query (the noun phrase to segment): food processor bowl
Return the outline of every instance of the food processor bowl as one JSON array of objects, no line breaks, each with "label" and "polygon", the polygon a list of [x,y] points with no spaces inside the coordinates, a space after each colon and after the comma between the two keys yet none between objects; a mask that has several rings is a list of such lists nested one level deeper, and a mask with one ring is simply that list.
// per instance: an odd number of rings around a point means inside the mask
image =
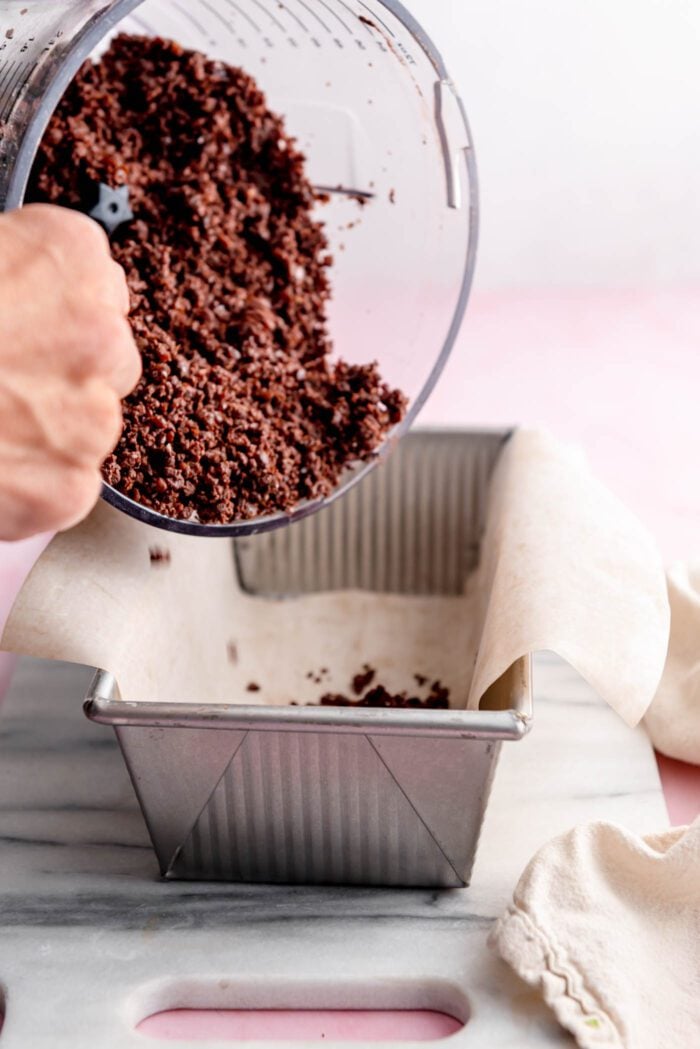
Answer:
[{"label": "food processor bowl", "polygon": [[21,206],[38,145],[55,106],[85,57],[100,54],[117,31],[163,36],[245,70],[256,79],[307,157],[307,175],[331,199],[318,206],[334,259],[328,324],[335,355],[355,364],[378,363],[383,379],[408,397],[408,410],[372,461],[346,470],[331,496],[302,503],[292,511],[215,526],[164,517],[104,484],[103,495],[109,503],[153,526],[199,535],[240,536],[279,527],[325,506],[359,480],[410,426],[434,385],[453,346],[466,307],[474,266],[478,221],[477,185],[474,152],[463,106],[435,46],[402,4],[393,0],[61,0],[0,0],[0,210]]}]

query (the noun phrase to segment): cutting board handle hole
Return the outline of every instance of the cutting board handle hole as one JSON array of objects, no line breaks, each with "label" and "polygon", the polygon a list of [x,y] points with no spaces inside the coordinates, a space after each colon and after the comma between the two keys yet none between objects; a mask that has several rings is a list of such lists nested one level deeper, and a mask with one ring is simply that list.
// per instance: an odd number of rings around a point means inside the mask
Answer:
[{"label": "cutting board handle hole", "polygon": [[438,1042],[464,1029],[470,1017],[470,1004],[462,988],[446,979],[353,981],[341,973],[324,978],[264,980],[250,976],[214,979],[161,979],[138,988],[127,1003],[127,1015],[132,1027],[147,1038],[195,1043],[215,1040],[232,1043],[250,1040],[314,1042],[343,1041],[367,1044],[371,1042]]},{"label": "cutting board handle hole", "polygon": [[283,1040],[303,1042],[330,1040],[366,1044],[370,1041],[403,1042],[437,1042],[462,1030],[465,1024],[446,1013],[427,1010],[248,1010],[177,1009],[151,1015],[137,1026],[138,1032],[146,1037],[185,1042],[230,1041],[232,1045],[245,1040]]}]

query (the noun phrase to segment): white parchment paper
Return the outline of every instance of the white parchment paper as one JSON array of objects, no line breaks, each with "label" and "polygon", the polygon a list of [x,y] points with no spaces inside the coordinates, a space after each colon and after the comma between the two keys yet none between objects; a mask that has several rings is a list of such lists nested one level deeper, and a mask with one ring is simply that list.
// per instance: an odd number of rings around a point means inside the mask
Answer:
[{"label": "white parchment paper", "polygon": [[101,667],[115,674],[122,698],[131,700],[284,704],[314,702],[325,692],[348,692],[349,679],[368,663],[387,688],[421,694],[415,675],[450,687],[452,705],[476,707],[486,691],[520,656],[540,650],[553,650],[571,663],[630,725],[640,721],[654,694],[663,669],[668,639],[669,613],[663,567],[652,539],[635,517],[592,476],[581,454],[538,432],[518,431],[506,445],[494,475],[479,567],[465,583],[464,597],[412,597],[344,591],[273,601],[244,594],[238,585],[230,542],[169,534],[142,525],[101,502],[84,523],[54,539],[32,571],[15,604],[0,644],[9,651]]}]

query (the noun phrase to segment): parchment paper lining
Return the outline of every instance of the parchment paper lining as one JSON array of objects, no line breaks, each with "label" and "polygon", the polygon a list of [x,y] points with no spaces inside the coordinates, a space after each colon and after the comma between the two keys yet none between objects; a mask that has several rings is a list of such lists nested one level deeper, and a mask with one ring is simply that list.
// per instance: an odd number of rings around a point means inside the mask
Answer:
[{"label": "parchment paper lining", "polygon": [[476,708],[486,689],[523,655],[540,650],[554,650],[574,666],[630,725],[639,722],[655,692],[662,672],[668,639],[669,611],[663,568],[653,540],[632,514],[592,476],[582,456],[540,432],[518,431],[506,445],[494,475],[480,565],[467,581],[463,597],[412,597],[347,591],[276,601],[244,595],[237,584],[230,542],[167,534],[138,523],[101,502],[82,525],[55,537],[31,573],[14,606],[2,638],[2,647],[14,652],[102,667],[115,674],[122,698],[136,701],[231,702],[277,704],[314,702],[325,691],[347,691],[350,677],[368,662],[389,689],[415,691],[414,673],[440,680],[451,689],[452,705]]}]

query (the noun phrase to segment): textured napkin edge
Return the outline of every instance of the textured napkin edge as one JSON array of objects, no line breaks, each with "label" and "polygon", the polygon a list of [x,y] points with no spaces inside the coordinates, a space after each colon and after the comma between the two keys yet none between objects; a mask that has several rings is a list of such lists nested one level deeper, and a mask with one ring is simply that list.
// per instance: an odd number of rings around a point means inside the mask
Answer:
[{"label": "textured napkin edge", "polygon": [[517,974],[525,982],[540,991],[545,1002],[552,1010],[561,1026],[572,1033],[581,1049],[625,1049],[625,1044],[617,1024],[585,984],[582,974],[566,955],[562,948],[542,930],[522,908],[513,902],[497,921],[489,934],[488,943]]},{"label": "textured napkin edge", "polygon": [[663,673],[653,700],[645,714],[644,726],[656,750],[673,759],[700,766],[700,663],[697,658],[697,639],[700,628],[700,559],[689,563],[676,562],[667,568],[667,587],[671,613],[669,645]]}]

